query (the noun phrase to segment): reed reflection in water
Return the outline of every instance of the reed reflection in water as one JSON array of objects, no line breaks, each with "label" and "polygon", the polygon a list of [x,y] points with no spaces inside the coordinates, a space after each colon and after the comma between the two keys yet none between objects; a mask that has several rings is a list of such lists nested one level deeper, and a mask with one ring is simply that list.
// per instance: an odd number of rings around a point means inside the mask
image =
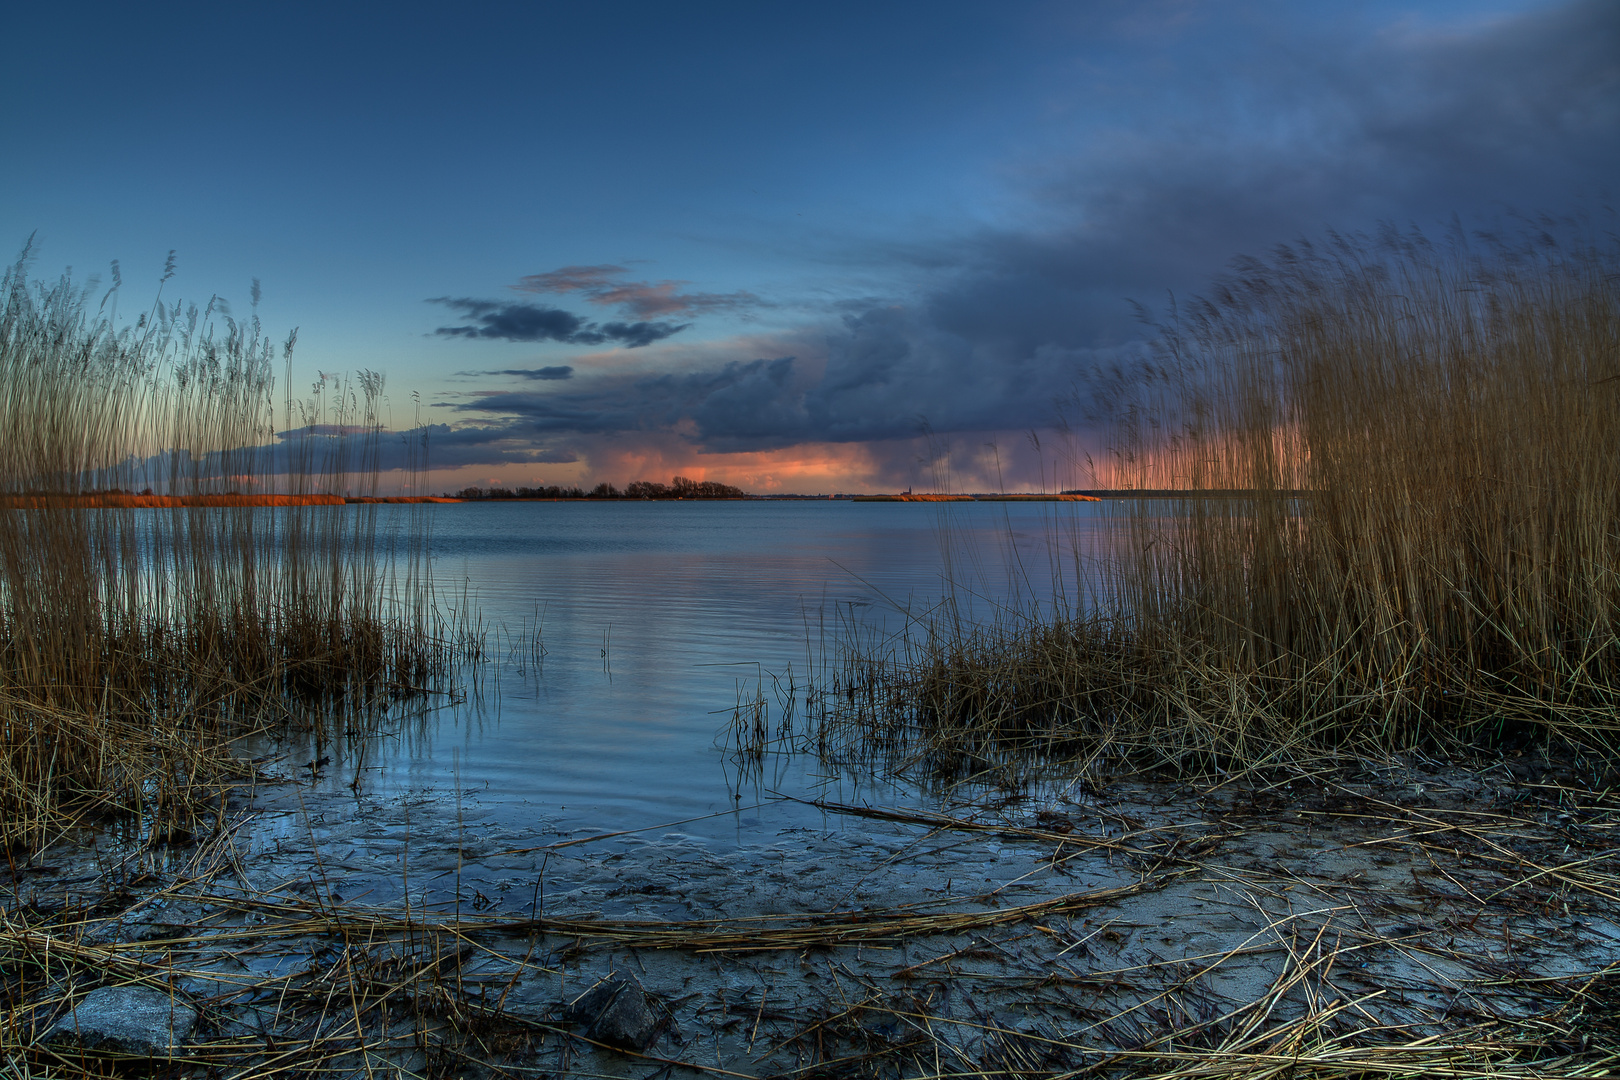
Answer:
[{"label": "reed reflection in water", "polygon": [[[363,786],[374,794],[475,789],[482,810],[511,825],[539,816],[568,827],[639,828],[753,805],[774,791],[797,796],[911,802],[917,793],[859,774],[826,776],[812,755],[776,760],[761,776],[742,781],[724,749],[724,735],[738,702],[762,698],[777,718],[792,699],[802,708],[805,683],[830,669],[853,626],[868,640],[899,633],[949,593],[965,618],[994,618],[999,610],[1073,603],[1100,521],[1097,504],[855,504],[844,502],[463,503],[429,508],[434,580],[442,595],[472,604],[484,621],[489,653],[469,701],[440,708],[370,751]],[[761,809],[682,827],[718,839],[820,819],[800,805],[773,803]],[[335,763],[324,782],[336,791],[354,778]]]}]

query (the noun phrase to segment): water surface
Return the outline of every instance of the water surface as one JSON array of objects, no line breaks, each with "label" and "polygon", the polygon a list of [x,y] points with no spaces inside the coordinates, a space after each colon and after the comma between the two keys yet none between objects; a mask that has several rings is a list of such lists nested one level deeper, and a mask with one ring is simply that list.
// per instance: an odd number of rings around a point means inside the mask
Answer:
[{"label": "water surface", "polygon": [[[763,694],[774,726],[791,696],[801,711],[804,682],[835,666],[853,625],[868,637],[898,633],[948,594],[973,618],[1073,597],[1077,549],[1083,556],[1098,518],[1095,504],[900,504],[832,502],[489,502],[440,505],[430,509],[434,576],[441,592],[469,596],[485,624],[490,655],[474,699],[408,726],[373,752],[364,780],[368,793],[451,788],[476,795],[481,814],[512,828],[529,821],[569,830],[637,829],[719,813],[679,829],[720,844],[806,820],[804,807],[769,801],[771,793],[887,803],[913,801],[917,793],[874,776],[827,775],[812,755],[769,759],[763,776],[742,774],[726,748],[726,732],[738,702]],[[351,781],[334,768],[328,787]]]}]

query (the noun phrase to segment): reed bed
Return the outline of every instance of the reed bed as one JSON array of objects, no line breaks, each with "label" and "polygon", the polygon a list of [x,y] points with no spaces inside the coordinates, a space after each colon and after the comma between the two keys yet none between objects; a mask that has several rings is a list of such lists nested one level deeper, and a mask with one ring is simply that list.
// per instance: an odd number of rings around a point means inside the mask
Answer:
[{"label": "reed bed", "polygon": [[[451,652],[437,630],[417,519],[398,537],[380,534],[373,506],[341,506],[345,496],[376,496],[383,381],[375,372],[318,384],[305,399],[286,394],[278,419],[273,371],[290,360],[295,334],[279,345],[268,339],[255,314],[239,322],[217,298],[203,308],[159,301],[130,325],[116,318],[116,287],[100,301],[66,277],[52,285],[32,281],[27,251],[0,281],[0,675],[0,846],[38,847],[55,831],[112,812],[137,812],[157,830],[194,831],[222,781],[242,773],[229,754],[230,739],[255,729],[320,722],[432,686],[444,678]],[[279,486],[289,506],[256,505]]]},{"label": "reed bed", "polygon": [[1257,767],[1307,767],[1324,756],[1511,747],[1549,739],[1592,762],[1613,761],[1620,744],[1620,256],[1613,236],[1560,243],[1539,223],[1517,238],[1456,236],[1441,244],[1410,230],[1301,243],[1237,264],[1208,297],[1180,307],[1158,326],[1155,356],[1099,375],[1088,403],[1108,434],[1109,453],[1091,462],[1094,487],[1144,493],[1103,503],[1108,535],[1099,551],[1081,553],[1096,584],[1082,602],[1051,613],[1006,612],[992,626],[961,620],[950,602],[915,623],[906,638],[855,658],[826,705],[818,740],[835,754],[951,776],[986,774],[1015,760],[1130,761],[1212,776]]}]

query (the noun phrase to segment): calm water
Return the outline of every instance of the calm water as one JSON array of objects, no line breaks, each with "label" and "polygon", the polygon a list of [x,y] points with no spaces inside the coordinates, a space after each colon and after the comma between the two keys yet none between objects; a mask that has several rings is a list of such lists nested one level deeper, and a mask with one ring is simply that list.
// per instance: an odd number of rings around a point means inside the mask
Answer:
[{"label": "calm water", "polygon": [[[747,810],[771,792],[889,803],[909,801],[915,793],[868,776],[826,776],[812,756],[773,759],[762,777],[742,777],[725,748],[725,734],[738,699],[762,688],[775,723],[786,689],[836,659],[852,622],[872,633],[894,633],[950,590],[982,618],[1004,603],[1023,608],[1074,592],[1076,550],[1087,550],[1097,504],[901,504],[820,502],[474,503],[437,506],[431,511],[435,582],[446,593],[468,592],[483,618],[493,659],[483,670],[481,701],[441,710],[373,750],[365,786],[373,793],[430,789],[475,792],[483,813],[515,826],[531,820],[570,829],[636,829],[706,815],[723,815],[681,829],[720,843],[804,821],[806,809],[778,802]],[[526,646],[537,630],[545,652],[536,666]],[[353,776],[333,773],[327,785],[346,785]]]}]

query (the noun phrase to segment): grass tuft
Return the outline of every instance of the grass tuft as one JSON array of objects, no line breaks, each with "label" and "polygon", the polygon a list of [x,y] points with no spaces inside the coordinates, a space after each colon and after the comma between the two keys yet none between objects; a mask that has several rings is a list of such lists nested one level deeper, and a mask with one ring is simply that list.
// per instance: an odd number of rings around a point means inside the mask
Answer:
[{"label": "grass tuft", "polygon": [[[375,372],[319,385],[306,400],[285,399],[278,450],[273,368],[291,357],[293,338],[279,347],[265,336],[256,314],[239,323],[218,299],[201,309],[161,300],[131,326],[115,319],[116,293],[99,302],[66,277],[51,286],[29,280],[27,252],[0,282],[0,559],[0,846],[38,847],[60,829],[112,812],[137,812],[160,833],[194,831],[223,780],[241,771],[228,755],[231,738],[261,728],[327,721],[436,684],[445,674],[451,651],[437,637],[419,526],[402,542],[380,532],[374,505],[343,506],[345,495],[375,496],[383,380]],[[286,499],[248,498],[281,486]]]},{"label": "grass tuft", "polygon": [[1612,240],[1560,244],[1539,227],[1519,240],[1455,238],[1444,245],[1405,231],[1280,247],[1269,260],[1244,260],[1205,298],[1177,310],[1161,326],[1153,358],[1098,379],[1093,407],[1108,419],[1109,453],[1093,466],[1095,487],[1153,493],[1108,501],[1097,596],[1081,610],[964,626],[949,603],[893,656],[869,662],[852,683],[871,686],[828,699],[835,744],[880,747],[893,766],[972,774],[1019,756],[1138,760],[1203,773],[1304,762],[1329,754],[1498,746],[1547,737],[1610,761],[1620,743],[1620,251]]}]

